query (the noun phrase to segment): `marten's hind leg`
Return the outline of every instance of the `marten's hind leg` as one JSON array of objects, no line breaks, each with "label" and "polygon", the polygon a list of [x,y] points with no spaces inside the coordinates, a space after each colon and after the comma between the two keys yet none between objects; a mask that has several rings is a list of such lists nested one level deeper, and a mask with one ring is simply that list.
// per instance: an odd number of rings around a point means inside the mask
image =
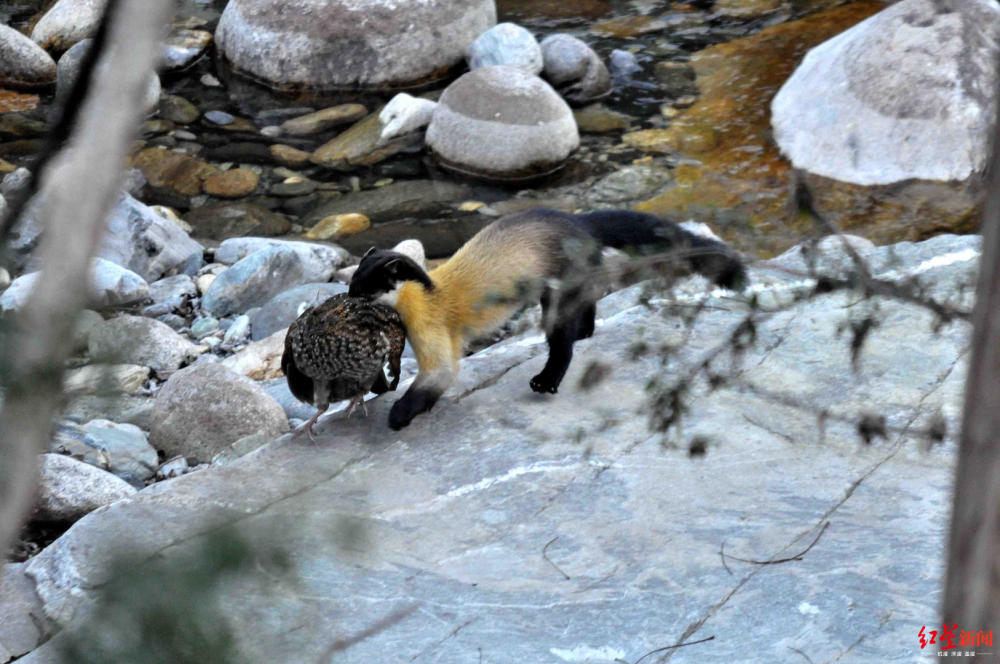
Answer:
[{"label": "marten's hind leg", "polygon": [[573,354],[573,345],[576,340],[591,336],[594,330],[596,309],[594,304],[583,304],[576,298],[566,298],[563,304],[552,305],[552,294],[547,292],[542,296],[543,321],[548,320],[549,310],[552,306],[557,306],[554,323],[546,335],[549,348],[549,355],[543,370],[529,381],[532,391],[544,393],[556,393],[561,382],[571,362]]}]

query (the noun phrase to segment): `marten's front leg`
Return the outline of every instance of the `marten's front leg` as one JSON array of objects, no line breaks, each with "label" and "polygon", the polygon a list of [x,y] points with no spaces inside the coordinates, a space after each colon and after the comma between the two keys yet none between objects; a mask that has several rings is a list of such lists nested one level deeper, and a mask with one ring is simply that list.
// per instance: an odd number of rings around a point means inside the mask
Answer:
[{"label": "marten's front leg", "polygon": [[459,344],[451,339],[446,329],[439,328],[422,337],[411,337],[410,341],[418,360],[419,374],[405,395],[392,406],[389,417],[389,426],[395,431],[407,426],[417,414],[429,411],[454,380],[458,371],[458,359],[454,350]]}]

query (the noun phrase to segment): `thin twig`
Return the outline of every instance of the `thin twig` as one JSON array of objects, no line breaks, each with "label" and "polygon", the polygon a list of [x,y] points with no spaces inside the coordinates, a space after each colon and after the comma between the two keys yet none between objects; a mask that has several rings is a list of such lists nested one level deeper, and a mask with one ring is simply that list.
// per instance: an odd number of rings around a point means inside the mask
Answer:
[{"label": "thin twig", "polygon": [[542,550],[542,557],[557,571],[568,581],[572,578],[567,574],[548,557],[546,552],[549,546],[555,542],[559,538],[556,536],[545,545]]},{"label": "thin twig", "polygon": [[741,558],[730,555],[729,558],[738,561],[751,564],[763,565],[777,564],[794,561],[801,561],[804,555],[810,551],[816,544],[829,526],[831,522],[827,521],[823,525],[816,537],[803,551],[793,556],[779,559],[774,559],[762,561]]},{"label": "thin twig", "polygon": [[810,657],[806,653],[799,649],[794,647],[789,646],[790,649],[805,658],[810,664],[814,664]]},{"label": "thin twig", "polygon": [[731,575],[733,575],[732,571],[729,567],[726,562],[726,557],[724,553],[724,549],[725,541],[723,541],[720,545],[719,553],[722,564],[727,572]]},{"label": "thin twig", "polygon": [[406,608],[393,613],[354,635],[350,637],[337,639],[323,652],[317,660],[318,664],[325,664],[333,654],[340,652],[395,625],[410,615],[419,608],[419,604],[414,604]]},{"label": "thin twig", "polygon": [[715,639],[714,635],[700,640],[681,643],[656,649],[648,652],[638,659],[632,664],[639,664],[642,660],[651,655],[661,652],[682,647],[708,642]]}]

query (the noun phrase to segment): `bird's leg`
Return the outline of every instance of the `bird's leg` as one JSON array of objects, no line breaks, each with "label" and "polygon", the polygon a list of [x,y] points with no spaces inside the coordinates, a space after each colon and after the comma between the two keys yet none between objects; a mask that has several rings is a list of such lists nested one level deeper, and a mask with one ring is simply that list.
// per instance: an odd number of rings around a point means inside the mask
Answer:
[{"label": "bird's leg", "polygon": [[313,426],[320,416],[324,413],[326,409],[317,409],[317,412],[306,422],[294,431],[294,435],[298,435],[305,431],[307,432],[309,437],[312,442],[316,442],[316,435]]},{"label": "bird's leg", "polygon": [[359,404],[361,405],[364,416],[367,417],[367,411],[366,406],[364,400],[364,394],[361,394],[351,399],[349,406],[348,406],[346,418],[350,418],[350,417]]}]

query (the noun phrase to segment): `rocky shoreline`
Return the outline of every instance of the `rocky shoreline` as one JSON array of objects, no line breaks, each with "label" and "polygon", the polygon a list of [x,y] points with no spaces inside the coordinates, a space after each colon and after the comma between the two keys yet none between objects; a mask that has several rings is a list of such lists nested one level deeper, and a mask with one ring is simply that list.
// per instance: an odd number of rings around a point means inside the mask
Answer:
[{"label": "rocky shoreline", "polygon": [[[744,527],[723,499],[731,473],[711,471],[714,495],[689,485],[695,438],[763,474],[763,502],[785,511],[743,540],[779,552],[799,539],[767,536],[767,529],[816,527],[842,489],[837,474],[822,475],[808,506],[791,504],[803,482],[779,477],[756,459],[758,445],[805,475],[826,464],[859,476],[867,462],[900,470],[902,481],[879,475],[878,494],[904,494],[907,514],[929,504],[935,520],[931,540],[916,542],[898,527],[886,540],[914,551],[901,563],[917,580],[897,591],[913,602],[872,644],[877,655],[898,656],[890,638],[906,633],[935,582],[948,485],[947,468],[957,429],[967,328],[960,322],[925,340],[918,358],[902,353],[917,326],[932,327],[924,312],[880,300],[881,326],[866,350],[867,370],[853,374],[841,330],[868,310],[845,294],[814,297],[802,241],[819,231],[786,211],[791,182],[805,182],[825,216],[860,236],[851,239],[879,274],[900,283],[916,277],[937,297],[968,310],[980,241],[972,233],[981,208],[985,134],[996,103],[977,91],[995,88],[1000,11],[986,0],[930,20],[931,0],[859,1],[714,0],[640,11],[632,2],[535,3],[426,0],[420,6],[462,35],[462,49],[445,49],[422,31],[397,44],[405,71],[369,55],[401,29],[386,18],[385,0],[348,3],[316,25],[280,21],[277,1],[184,2],[163,52],[163,69],[149,80],[149,116],[129,155],[128,176],[90,274],[94,304],[78,319],[65,384],[67,401],[42,464],[39,506],[0,583],[17,600],[0,607],[0,663],[31,651],[57,627],[75,626],[119,545],[100,551],[106,533],[148,530],[135,547],[142,561],[245,514],[321,509],[299,494],[314,482],[322,496],[372,495],[331,501],[388,542],[374,547],[379,584],[394,585],[401,569],[442,578],[461,602],[565,604],[568,642],[549,646],[544,632],[520,625],[527,640],[497,660],[611,661],[627,648],[602,630],[605,651],[587,639],[586,601],[626,610],[613,596],[656,582],[636,572],[644,559],[663,572],[683,562],[598,544],[625,494],[629,536],[659,510],[697,521],[686,507],[671,511],[627,460],[632,451],[719,516],[700,536],[674,532],[712,582],[698,606],[716,601],[730,579],[706,571],[723,533]],[[523,376],[538,358],[537,312],[529,311],[463,361],[463,379],[446,397],[442,416],[396,438],[386,434],[387,394],[364,422],[324,417],[320,446],[306,449],[285,434],[313,413],[289,393],[279,366],[285,331],[301,310],[345,290],[351,267],[369,246],[396,247],[422,263],[446,257],[482,227],[505,214],[540,206],[575,211],[622,206],[706,222],[752,261],[754,288],[742,297],[711,292],[695,279],[649,309],[649,291],[637,286],[601,300],[599,333],[583,346],[611,368],[611,387],[585,388],[585,360],[574,364],[573,387],[549,401],[529,396]],[[23,0],[0,29],[0,210],[27,189],[30,164],[90,41],[102,2],[60,0],[43,16],[33,0]],[[676,439],[649,433],[646,412],[658,377],[697,364],[698,355],[748,313],[751,301],[767,318],[738,384],[717,391],[699,383],[689,427]],[[490,546],[527,557],[537,541],[498,544],[501,525],[559,504],[568,500],[534,535],[551,533],[593,563],[577,600],[545,584],[535,566],[490,578]],[[833,421],[817,449],[786,446],[815,438],[816,421],[785,404],[766,404],[765,392],[798,398],[816,409],[855,417],[875,408],[904,431],[940,416],[948,424],[945,444],[922,458],[905,433],[858,455],[853,424]],[[457,521],[464,510],[485,521],[464,524],[483,565],[440,573],[447,556],[406,550],[415,543],[395,531],[439,527],[429,515],[440,508]],[[32,256],[41,234],[34,201],[13,234],[8,266],[0,269],[0,316],[12,316],[28,298],[39,267]],[[332,72],[327,61],[302,57],[324,30],[342,31],[357,70]],[[337,549],[312,540],[317,556],[344,573],[344,581],[317,580],[316,596],[360,594]],[[682,358],[657,367],[650,356],[635,363],[635,343],[683,338]],[[260,636],[238,623],[237,640],[252,652],[287,659],[276,628]],[[560,529],[558,519],[583,520],[577,500],[604,510],[590,540]],[[923,43],[937,44],[933,64],[917,58],[879,69],[872,60]],[[445,443],[469,448],[471,471],[437,467]],[[476,612],[478,642],[518,622],[511,614],[489,619]],[[537,475],[523,510],[505,488],[511,478]],[[403,490],[391,500],[364,464],[382,464]],[[701,341],[682,334],[684,305],[710,310],[697,324]],[[843,612],[829,607],[833,641],[850,651]],[[465,557],[462,529],[444,529],[442,552]],[[879,116],[838,133],[824,116]],[[822,269],[844,272],[848,259],[828,243]],[[422,621],[413,654],[439,652]],[[440,602],[434,590],[419,583],[406,592],[413,601]],[[336,625],[361,629],[382,614],[371,609]],[[315,16],[324,2],[296,0],[294,17]],[[375,16],[363,35],[355,30],[354,4]],[[391,633],[364,646],[372,655],[397,643]],[[436,661],[467,661],[472,641]],[[288,612],[330,625],[287,597]],[[893,105],[877,98],[885,87],[908,92]],[[866,595],[881,607],[895,595],[878,587]],[[253,46],[261,34],[281,46],[276,53]],[[714,661],[740,661],[738,651],[726,645]],[[22,661],[53,662],[49,645]],[[675,627],[695,622],[691,611],[673,612]],[[407,350],[401,390],[417,368]],[[658,643],[652,632],[632,635],[650,649]],[[828,77],[846,94],[825,98]],[[395,462],[385,450],[398,444],[407,460]],[[953,136],[969,140],[969,150],[948,147]],[[879,542],[862,539],[874,555],[887,555]],[[813,607],[822,593],[812,588],[801,599]],[[239,616],[238,599],[223,593],[225,605]],[[839,575],[842,592],[853,593],[850,575]],[[647,611],[674,611],[648,598]],[[830,555],[846,555],[851,543],[840,542]],[[653,630],[664,640],[684,629]],[[855,514],[849,528],[872,527]],[[960,45],[973,43],[973,67]],[[499,508],[478,496],[497,492]],[[245,493],[259,479],[261,497]],[[778,583],[806,583],[793,573]],[[926,470],[928,487],[912,484]]]}]

